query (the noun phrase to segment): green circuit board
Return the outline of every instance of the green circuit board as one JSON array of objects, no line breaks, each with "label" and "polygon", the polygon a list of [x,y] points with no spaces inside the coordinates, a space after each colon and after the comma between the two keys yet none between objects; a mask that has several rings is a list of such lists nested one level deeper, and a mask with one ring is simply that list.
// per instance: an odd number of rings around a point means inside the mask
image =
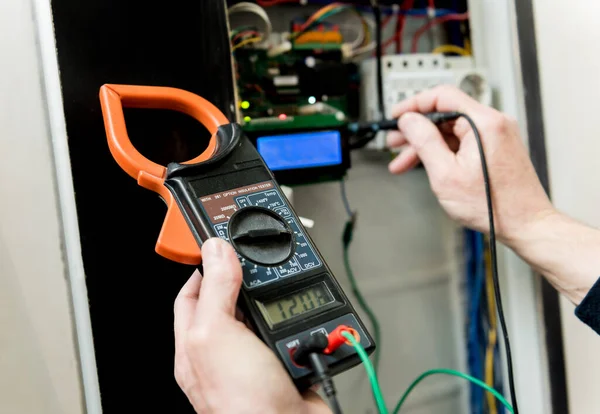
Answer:
[{"label": "green circuit board", "polygon": [[348,103],[347,98],[347,76],[341,63],[341,51],[337,48],[315,50],[311,47],[302,47],[270,58],[265,49],[241,49],[235,52],[236,77],[239,96],[242,126],[248,132],[297,130],[301,129],[338,127],[347,122]]}]

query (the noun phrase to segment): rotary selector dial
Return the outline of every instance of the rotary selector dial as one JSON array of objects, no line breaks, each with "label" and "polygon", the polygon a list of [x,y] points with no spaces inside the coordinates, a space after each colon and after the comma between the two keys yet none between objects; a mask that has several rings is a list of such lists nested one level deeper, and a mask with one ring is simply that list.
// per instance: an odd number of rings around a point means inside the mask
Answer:
[{"label": "rotary selector dial", "polygon": [[246,259],[257,264],[270,267],[280,265],[288,261],[293,256],[295,243],[292,229],[285,220],[276,213],[266,208],[251,206],[240,209],[232,215],[228,225],[229,240],[238,253]]}]

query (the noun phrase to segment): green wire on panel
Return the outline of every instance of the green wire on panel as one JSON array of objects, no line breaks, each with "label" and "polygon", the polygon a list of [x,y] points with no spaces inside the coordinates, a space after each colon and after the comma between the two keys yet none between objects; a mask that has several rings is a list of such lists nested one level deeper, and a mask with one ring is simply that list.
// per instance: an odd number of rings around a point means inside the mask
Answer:
[{"label": "green wire on panel", "polygon": [[377,348],[374,354],[374,362],[375,372],[377,373],[379,369],[381,342],[380,326],[376,316],[369,306],[358,287],[357,282],[353,273],[350,262],[348,246],[344,246],[344,263],[353,294],[354,294],[360,307],[366,314],[372,325],[374,338]]},{"label": "green wire on panel", "polygon": [[435,369],[433,370],[427,371],[419,376],[409,387],[405,392],[396,406],[392,414],[397,414],[412,391],[420,382],[431,375],[440,374],[453,376],[465,379],[475,384],[489,392],[501,402],[511,414],[515,412],[509,402],[497,391],[483,382],[467,374],[448,369]]},{"label": "green wire on panel", "polygon": [[[514,413],[513,406],[497,391],[483,382],[469,375],[450,369],[436,369],[427,371],[414,380],[409,387],[404,393],[400,400],[391,414],[397,414],[400,410],[410,394],[417,385],[426,378],[432,375],[440,374],[453,376],[468,380],[489,392],[503,404],[510,413]],[[351,342],[363,364],[367,373],[371,386],[374,399],[380,414],[389,414],[379,383],[375,370],[366,352],[360,343],[355,339],[353,335],[348,332],[342,332],[342,335]]]},{"label": "green wire on panel", "polygon": [[344,178],[340,182],[341,195],[343,203],[349,217],[349,220],[346,222],[342,237],[343,251],[343,260],[348,279],[353,293],[360,307],[368,317],[373,331],[374,340],[376,344],[377,348],[374,353],[374,366],[376,375],[379,371],[379,364],[382,346],[381,339],[381,330],[379,321],[364,297],[359,287],[350,262],[349,250],[353,237],[356,215],[351,209],[347,195]]},{"label": "green wire on panel", "polygon": [[346,339],[350,341],[358,354],[364,366],[370,381],[374,399],[377,405],[380,414],[388,414],[387,407],[381,390],[379,384],[375,370],[365,350],[352,334],[348,332],[342,332],[342,334]]}]

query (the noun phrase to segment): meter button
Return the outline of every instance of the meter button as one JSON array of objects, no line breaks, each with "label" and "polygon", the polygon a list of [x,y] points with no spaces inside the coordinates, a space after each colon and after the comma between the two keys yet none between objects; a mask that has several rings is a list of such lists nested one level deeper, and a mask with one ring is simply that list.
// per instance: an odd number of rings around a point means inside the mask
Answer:
[{"label": "meter button", "polygon": [[229,240],[240,255],[257,264],[267,266],[276,266],[288,262],[293,255],[295,243],[292,230],[285,220],[275,212],[265,208],[251,206],[239,210],[232,215],[228,225],[228,232]]},{"label": "meter button", "polygon": [[250,204],[247,198],[245,197],[239,197],[235,200],[239,207],[242,208],[248,207]]}]

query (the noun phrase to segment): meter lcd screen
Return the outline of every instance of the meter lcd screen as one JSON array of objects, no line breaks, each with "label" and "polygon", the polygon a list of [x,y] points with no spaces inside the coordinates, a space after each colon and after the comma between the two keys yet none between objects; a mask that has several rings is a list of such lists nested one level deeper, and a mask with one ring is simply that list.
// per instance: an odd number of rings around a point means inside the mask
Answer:
[{"label": "meter lcd screen", "polygon": [[257,149],[267,165],[272,171],[322,167],[338,165],[342,164],[343,158],[341,135],[339,131],[332,130],[325,131],[257,137]]},{"label": "meter lcd screen", "polygon": [[333,303],[336,301],[326,284],[322,282],[294,292],[285,296],[272,300],[264,302],[257,302],[266,320],[271,327],[316,310]]}]

